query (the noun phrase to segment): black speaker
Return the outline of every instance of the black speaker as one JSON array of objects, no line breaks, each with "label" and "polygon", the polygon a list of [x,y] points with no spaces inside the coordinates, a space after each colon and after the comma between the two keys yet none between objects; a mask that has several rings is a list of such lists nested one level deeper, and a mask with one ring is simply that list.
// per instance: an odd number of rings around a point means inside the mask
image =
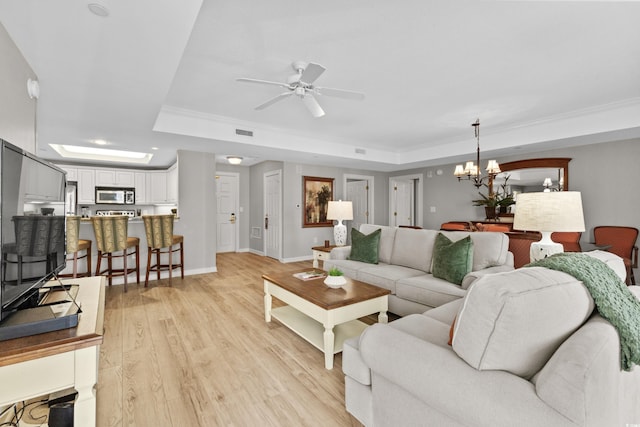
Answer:
[{"label": "black speaker", "polygon": [[48,427],[74,427],[74,409],[73,402],[66,402],[64,403],[59,403],[52,405],[49,409]]}]

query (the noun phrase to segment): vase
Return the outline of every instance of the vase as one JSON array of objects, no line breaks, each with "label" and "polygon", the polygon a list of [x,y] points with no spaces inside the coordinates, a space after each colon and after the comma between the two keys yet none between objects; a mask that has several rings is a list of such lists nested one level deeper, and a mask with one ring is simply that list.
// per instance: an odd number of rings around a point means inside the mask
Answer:
[{"label": "vase", "polygon": [[328,287],[333,288],[339,288],[345,285],[346,283],[346,278],[343,276],[327,276],[324,281],[324,282]]},{"label": "vase", "polygon": [[496,207],[493,207],[485,206],[485,211],[486,219],[495,219],[496,217]]}]

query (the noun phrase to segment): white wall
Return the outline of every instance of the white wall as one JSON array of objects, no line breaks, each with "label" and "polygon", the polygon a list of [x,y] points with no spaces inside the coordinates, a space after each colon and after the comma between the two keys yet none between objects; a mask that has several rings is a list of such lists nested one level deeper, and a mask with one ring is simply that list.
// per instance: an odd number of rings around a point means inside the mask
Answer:
[{"label": "white wall", "polygon": [[27,82],[29,78],[36,80],[36,75],[9,36],[0,22],[0,56],[2,63],[2,78],[0,78],[0,138],[22,148],[31,153],[36,154],[36,113],[37,103],[35,99],[29,98],[27,91]]}]

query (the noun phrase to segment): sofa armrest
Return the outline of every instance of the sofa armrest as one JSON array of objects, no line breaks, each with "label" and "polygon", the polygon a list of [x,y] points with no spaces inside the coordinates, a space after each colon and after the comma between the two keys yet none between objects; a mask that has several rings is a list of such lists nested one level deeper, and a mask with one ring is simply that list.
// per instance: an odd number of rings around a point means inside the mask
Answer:
[{"label": "sofa armrest", "polygon": [[508,425],[531,426],[549,426],[570,425],[569,421],[539,399],[531,382],[504,371],[478,371],[459,358],[451,348],[445,348],[383,324],[375,324],[364,331],[360,341],[360,350],[363,361],[372,371],[372,383],[375,388],[375,377],[380,375],[431,407],[463,425],[486,426]]},{"label": "sofa armrest", "polygon": [[331,259],[342,260],[346,260],[349,255],[351,250],[351,246],[343,246],[339,247],[336,247],[331,249],[330,255]]},{"label": "sofa armrest", "polygon": [[515,269],[511,266],[504,264],[506,265],[495,266],[476,271],[473,271],[467,274],[463,279],[461,286],[464,289],[469,289],[470,285],[480,278],[488,274],[504,272],[511,271]]}]

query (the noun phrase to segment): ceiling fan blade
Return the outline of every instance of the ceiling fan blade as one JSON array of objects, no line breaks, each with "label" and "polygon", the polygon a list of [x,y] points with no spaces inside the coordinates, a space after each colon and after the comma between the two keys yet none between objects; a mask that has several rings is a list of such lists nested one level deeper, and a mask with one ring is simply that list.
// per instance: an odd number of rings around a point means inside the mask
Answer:
[{"label": "ceiling fan blade", "polygon": [[321,117],[325,115],[325,113],[315,98],[308,92],[302,99],[305,105],[312,115],[317,118]]},{"label": "ceiling fan blade", "polygon": [[295,92],[284,92],[256,107],[255,106],[255,110],[261,110],[266,108],[273,104],[282,100],[292,95]]},{"label": "ceiling fan blade", "polygon": [[321,65],[314,63],[309,63],[305,69],[300,77],[300,81],[309,84],[311,84],[318,78],[323,74],[326,68]]},{"label": "ceiling fan blade", "polygon": [[314,89],[319,95],[326,96],[336,97],[345,99],[362,100],[366,97],[364,93],[347,90],[331,88],[315,87]]},{"label": "ceiling fan blade", "polygon": [[280,82],[276,82],[263,80],[248,78],[237,78],[236,81],[243,82],[262,84],[271,85],[282,87],[289,89],[291,89],[291,88],[288,84]]}]

